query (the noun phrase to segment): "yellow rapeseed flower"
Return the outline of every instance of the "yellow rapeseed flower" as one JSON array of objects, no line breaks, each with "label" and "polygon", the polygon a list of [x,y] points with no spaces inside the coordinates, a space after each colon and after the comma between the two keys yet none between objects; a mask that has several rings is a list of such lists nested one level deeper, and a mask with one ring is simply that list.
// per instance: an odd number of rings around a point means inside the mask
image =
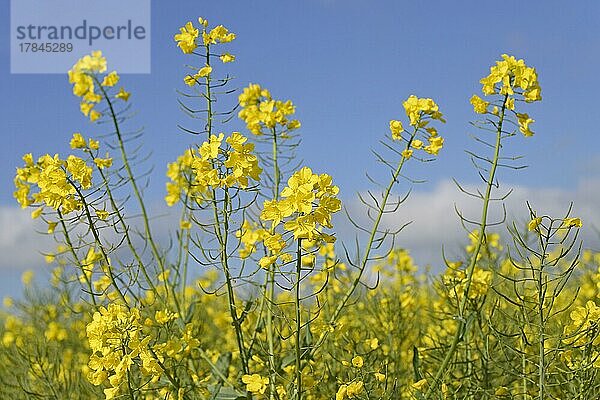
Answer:
[{"label": "yellow rapeseed flower", "polygon": [[196,77],[205,77],[209,75],[212,71],[212,67],[208,65],[205,65],[207,66],[202,67],[195,76]]},{"label": "yellow rapeseed flower", "polygon": [[82,135],[79,133],[74,133],[72,138],[70,142],[70,146],[72,149],[85,148],[86,146],[86,142]]},{"label": "yellow rapeseed flower", "polygon": [[197,47],[196,40],[199,35],[199,31],[195,28],[191,22],[187,22],[184,26],[180,28],[180,33],[175,35],[173,39],[177,42],[177,46],[181,49],[183,53],[188,54],[192,53]]},{"label": "yellow rapeseed flower", "polygon": [[229,53],[223,53],[220,57],[221,61],[224,63],[229,63],[235,61],[235,56]]},{"label": "yellow rapeseed flower", "polygon": [[413,153],[413,150],[409,149],[406,149],[401,152],[402,157],[406,159],[410,159]]},{"label": "yellow rapeseed flower", "polygon": [[181,220],[180,223],[180,229],[185,230],[190,229],[192,225],[190,221],[188,220]]},{"label": "yellow rapeseed flower", "polygon": [[120,99],[127,102],[131,94],[130,93],[130,92],[125,91],[125,89],[124,88],[120,88],[119,92],[115,95],[115,98]]},{"label": "yellow rapeseed flower", "polygon": [[395,140],[401,140],[402,138],[401,134],[404,130],[403,126],[401,121],[395,120],[391,120],[389,123],[389,127],[392,135],[392,139]]},{"label": "yellow rapeseed flower", "polygon": [[28,270],[24,272],[23,273],[21,279],[23,284],[28,287],[31,283],[34,277],[34,274],[32,270]]},{"label": "yellow rapeseed flower", "polygon": [[490,103],[477,96],[478,95],[473,95],[470,100],[470,102],[473,106],[474,107],[474,111],[479,114],[484,114],[487,112],[487,108],[489,104]]},{"label": "yellow rapeseed flower", "polygon": [[94,164],[100,169],[108,168],[112,166],[113,160],[112,158],[94,158]]},{"label": "yellow rapeseed flower", "polygon": [[96,210],[96,216],[101,220],[105,220],[108,218],[109,214],[109,212],[105,210]]},{"label": "yellow rapeseed flower", "polygon": [[102,86],[109,87],[115,86],[118,82],[120,78],[116,71],[111,72],[105,76],[102,82]]},{"label": "yellow rapeseed flower", "polygon": [[566,218],[563,220],[562,227],[567,228],[575,227],[580,228],[583,226],[582,222],[580,218]]},{"label": "yellow rapeseed flower", "polygon": [[254,394],[264,394],[269,383],[269,379],[267,377],[263,377],[258,374],[246,375],[248,374],[242,376],[242,381],[246,386],[246,390]]},{"label": "yellow rapeseed flower", "polygon": [[535,230],[538,228],[542,221],[542,217],[535,217],[537,218],[533,218],[528,224],[528,230],[531,231]]},{"label": "yellow rapeseed flower", "polygon": [[362,357],[360,356],[356,356],[350,361],[352,361],[352,365],[357,368],[362,368],[364,364],[364,361]]}]

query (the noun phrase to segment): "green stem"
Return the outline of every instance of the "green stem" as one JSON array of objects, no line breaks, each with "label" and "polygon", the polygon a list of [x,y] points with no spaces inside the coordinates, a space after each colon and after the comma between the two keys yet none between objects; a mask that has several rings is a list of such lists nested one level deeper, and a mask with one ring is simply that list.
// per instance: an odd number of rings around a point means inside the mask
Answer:
[{"label": "green stem", "polygon": [[[241,360],[243,373],[248,375],[248,359],[245,349],[243,333],[240,320],[238,317],[234,290],[229,265],[229,260],[227,252],[227,248],[229,229],[229,212],[230,200],[227,188],[224,191],[223,209],[219,210],[217,203],[216,189],[211,189],[212,196],[211,200],[215,222],[214,221],[215,236],[217,237],[220,247],[220,261],[224,271],[227,290],[229,309],[236,336],[236,339]],[[206,127],[207,139],[210,140],[213,127],[213,119],[211,81],[210,74],[205,77],[206,83],[206,93],[204,96],[207,102],[207,123]],[[210,47],[206,44],[206,56],[206,65],[210,67]],[[219,212],[223,213],[223,232],[221,229],[221,220],[219,217]],[[251,393],[247,392],[248,399],[251,399]]]},{"label": "green stem", "polygon": [[[181,229],[180,231],[181,236],[179,240],[179,244],[177,262],[176,264],[178,272],[181,268],[182,263],[183,265],[183,270],[181,276],[180,282],[181,286],[181,303],[184,308],[187,306],[186,301],[186,293],[185,295],[187,281],[188,265],[189,257],[189,253],[190,229]],[[187,215],[187,209],[188,195],[186,195],[183,208],[183,213],[182,219],[185,219]],[[187,319],[187,315],[183,315],[180,310],[179,312],[182,319],[183,320]]]},{"label": "green stem", "polygon": [[522,361],[522,374],[523,396],[523,400],[527,400],[527,395],[528,391],[527,386],[527,367],[525,347],[524,341],[522,337],[521,336],[520,343],[521,341]]},{"label": "green stem", "polygon": [[[546,368],[545,363],[545,321],[543,313],[544,300],[543,298],[544,296],[541,290],[540,290],[538,307],[539,307],[540,328],[539,335],[539,386],[538,390],[539,396],[538,395],[539,400],[544,400],[545,371]],[[539,279],[540,289],[542,283],[542,274],[540,269]]]},{"label": "green stem", "polygon": [[273,198],[278,201],[279,193],[279,189],[281,177],[278,162],[278,152],[277,133],[275,128],[273,128],[272,131],[273,142],[272,143],[272,151],[273,161],[274,177]]},{"label": "green stem", "polygon": [[538,365],[539,377],[538,400],[544,400],[545,392],[545,373],[546,369],[545,360],[545,324],[546,320],[544,316],[545,296],[545,291],[544,289],[546,285],[543,280],[543,274],[544,264],[548,248],[548,237],[546,241],[543,241],[540,234],[539,238],[542,251],[541,254],[539,271],[537,271],[538,298],[539,328],[539,361]]},{"label": "green stem", "polygon": [[[275,264],[269,266],[266,275],[266,293],[267,303],[266,330],[269,353],[269,373],[270,391],[269,396],[270,400],[275,399],[276,387],[275,385],[277,374],[275,367],[273,316],[273,308],[275,305],[275,292],[274,288],[275,282]],[[277,201],[279,197],[280,174],[278,162],[278,151],[277,134],[274,127],[272,131],[273,137],[272,153],[273,159],[274,179],[273,198]]]},{"label": "green stem", "polygon": [[[135,400],[134,392],[132,387],[131,384],[131,374],[129,368],[127,368],[127,384],[129,393],[131,400]],[[125,344],[122,341],[121,345],[122,351],[124,356],[127,355]]]},{"label": "green stem", "polygon": [[57,210],[57,212],[59,219],[67,245],[75,261],[77,266],[81,268],[85,281],[88,287],[93,304],[96,309],[98,307],[94,292],[91,284],[91,280],[89,279],[77,254],[71,240],[65,223],[64,222],[63,216],[60,210]]},{"label": "green stem", "polygon": [[[206,129],[207,133],[207,137],[209,140],[212,133],[212,125],[213,115],[212,111],[211,86],[211,80],[210,78],[211,74],[208,74],[205,78],[206,84],[206,88],[207,88],[205,97],[207,101],[207,122]],[[206,66],[210,66],[210,49],[209,45],[206,45]]]},{"label": "green stem", "polygon": [[295,335],[296,377],[296,400],[302,400],[302,359],[301,336],[301,330],[302,326],[301,321],[301,307],[300,300],[301,292],[300,290],[301,282],[302,254],[301,241],[303,239],[298,239],[297,246],[296,274],[295,297],[296,330]]},{"label": "green stem", "polygon": [[223,202],[223,221],[222,221],[224,233],[221,230],[221,219],[220,221],[217,205],[216,192],[213,188],[213,208],[215,220],[215,233],[218,239],[220,247],[220,258],[225,276],[230,314],[232,319],[232,323],[234,327],[239,351],[242,364],[242,369],[244,374],[248,374],[248,361],[244,343],[244,339],[241,324],[237,314],[237,309],[231,274],[229,267],[229,260],[227,252],[227,248],[229,227],[229,214],[228,207],[230,202],[228,190],[224,189],[225,196]]}]

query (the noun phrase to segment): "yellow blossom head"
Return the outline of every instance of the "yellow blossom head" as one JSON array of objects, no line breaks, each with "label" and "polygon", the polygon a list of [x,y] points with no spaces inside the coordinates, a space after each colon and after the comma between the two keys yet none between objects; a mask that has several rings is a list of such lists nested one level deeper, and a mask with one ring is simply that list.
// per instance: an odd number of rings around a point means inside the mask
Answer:
[{"label": "yellow blossom head", "polygon": [[180,32],[174,36],[174,40],[177,42],[177,46],[181,49],[183,53],[188,54],[192,53],[196,49],[197,45],[196,40],[199,35],[199,30],[193,26],[192,22],[187,22],[184,26],[180,28]]}]

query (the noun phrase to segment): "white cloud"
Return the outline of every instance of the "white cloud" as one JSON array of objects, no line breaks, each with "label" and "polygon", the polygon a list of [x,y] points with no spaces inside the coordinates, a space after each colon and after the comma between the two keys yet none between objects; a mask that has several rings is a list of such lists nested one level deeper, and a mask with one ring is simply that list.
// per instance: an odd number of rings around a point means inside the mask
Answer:
[{"label": "white cloud", "polygon": [[36,220],[32,220],[30,214],[31,210],[24,210],[18,207],[2,206],[0,209],[0,271],[8,268],[21,269],[31,268],[44,262],[40,252],[47,251],[52,248],[52,240],[50,237],[37,233],[43,229],[43,222]]},{"label": "white cloud", "polygon": [[[31,209],[22,209],[16,206],[0,206],[0,278],[3,270],[10,269],[22,270],[27,269],[39,269],[45,265],[43,254],[53,251],[57,245],[51,235],[43,234],[48,227],[41,219],[33,220],[30,215]],[[179,226],[177,216],[164,206],[156,206],[151,208],[151,214],[158,216],[152,223],[154,234],[159,242],[168,243],[169,231]],[[104,229],[101,236],[113,243],[117,240],[114,231]],[[139,219],[131,221],[134,229],[143,230]],[[134,240],[139,241],[138,234],[133,234]]]},{"label": "white cloud", "polygon": [[[43,233],[48,228],[41,219],[31,220],[31,209],[22,209],[16,206],[0,206],[0,299],[5,296],[19,297],[22,293],[20,277],[22,272],[29,269],[34,271],[36,276],[41,277],[38,283],[43,285],[50,269],[46,263],[43,254],[50,253],[56,249],[57,244],[52,236]],[[152,222],[154,238],[160,243],[168,245],[170,233],[179,226],[179,219],[174,211],[161,204],[151,204],[150,214],[156,216]],[[144,232],[139,219],[131,221],[132,232],[137,231],[133,235],[134,245],[138,245],[138,249],[144,248],[137,232]],[[100,232],[105,243],[115,243],[119,241],[113,230],[108,229]],[[130,256],[128,250],[123,249],[114,254],[115,258],[122,256],[126,261]]]}]

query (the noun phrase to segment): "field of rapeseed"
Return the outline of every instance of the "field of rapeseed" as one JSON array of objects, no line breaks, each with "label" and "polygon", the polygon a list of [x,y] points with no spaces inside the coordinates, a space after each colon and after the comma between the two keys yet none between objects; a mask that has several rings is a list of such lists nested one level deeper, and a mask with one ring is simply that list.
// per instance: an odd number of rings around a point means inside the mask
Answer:
[{"label": "field of rapeseed", "polygon": [[[600,254],[585,250],[577,235],[583,223],[566,204],[564,215],[549,215],[527,203],[526,226],[510,225],[502,237],[488,228],[507,223],[489,220],[488,209],[500,206],[506,195],[496,177],[499,168],[519,169],[519,158],[505,151],[506,141],[535,140],[528,104],[542,100],[536,69],[511,55],[502,55],[481,79],[482,93],[471,97],[477,134],[470,156],[483,184],[474,192],[459,188],[480,201],[480,219],[472,221],[459,214],[470,243],[458,259],[446,259],[443,272],[435,277],[416,266],[398,233],[382,226],[383,217],[401,211],[412,164],[430,162],[443,155],[445,117],[434,100],[407,94],[403,111],[389,118],[389,132],[373,143],[374,154],[390,178],[368,193],[359,194],[367,219],[345,212],[359,239],[356,244],[338,242],[333,216],[345,213],[338,187],[327,172],[314,170],[300,162],[302,151],[294,103],[255,83],[236,92],[231,77],[219,70],[223,63],[235,63],[235,33],[202,18],[185,24],[174,37],[174,50],[188,55],[190,68],[181,71],[180,106],[191,122],[184,129],[198,140],[166,167],[165,202],[181,215],[168,244],[158,242],[143,194],[144,177],[138,175],[140,135],[125,128],[131,113],[127,85],[99,51],[82,57],[67,74],[82,113],[106,132],[96,139],[76,132],[69,143],[73,154],[25,154],[14,179],[16,201],[47,225],[47,234],[56,239],[56,251],[45,256],[53,271],[47,290],[27,290],[24,300],[5,299],[0,326],[0,399],[275,399],[279,400],[322,399],[596,399],[600,397],[600,306]],[[230,131],[227,123],[239,117],[248,128],[243,132]]]}]

